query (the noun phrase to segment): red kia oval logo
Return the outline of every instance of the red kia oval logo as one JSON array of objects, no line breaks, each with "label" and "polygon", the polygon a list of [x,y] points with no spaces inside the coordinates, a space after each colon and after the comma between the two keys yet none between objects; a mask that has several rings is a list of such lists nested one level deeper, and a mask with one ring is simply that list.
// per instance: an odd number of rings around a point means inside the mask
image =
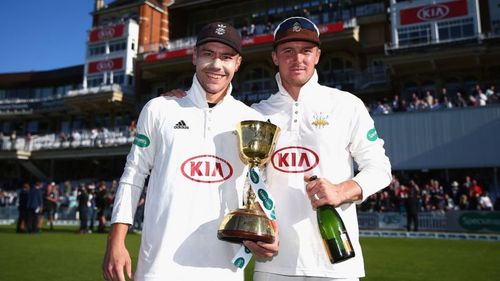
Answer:
[{"label": "red kia oval logo", "polygon": [[288,147],[284,147],[278,150],[273,153],[271,162],[274,168],[279,171],[287,173],[299,173],[308,171],[316,167],[319,163],[319,156],[312,150],[308,148],[297,146],[292,146]]},{"label": "red kia oval logo", "polygon": [[439,19],[444,18],[449,14],[449,7],[445,5],[441,5],[437,4],[439,5],[434,5],[426,6],[417,11],[417,17],[421,20],[426,21]]},{"label": "red kia oval logo", "polygon": [[115,28],[107,28],[99,30],[98,34],[98,39],[101,40],[113,37],[115,32],[114,29]]},{"label": "red kia oval logo", "polygon": [[106,61],[102,61],[98,62],[96,67],[99,72],[105,71],[113,69],[113,67],[114,65],[112,60],[108,60]]},{"label": "red kia oval logo", "polygon": [[189,179],[196,182],[209,183],[215,183],[222,182],[226,180],[231,177],[233,173],[233,169],[229,162],[219,157],[212,155],[201,155],[192,157],[184,161],[181,166],[181,171],[184,176]]}]

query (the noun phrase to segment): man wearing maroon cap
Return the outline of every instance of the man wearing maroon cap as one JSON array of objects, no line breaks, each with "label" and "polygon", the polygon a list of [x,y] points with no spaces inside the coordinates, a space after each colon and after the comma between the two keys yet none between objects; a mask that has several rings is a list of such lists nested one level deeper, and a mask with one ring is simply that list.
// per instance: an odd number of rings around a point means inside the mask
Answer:
[{"label": "man wearing maroon cap", "polygon": [[[275,30],[272,58],[279,70],[276,79],[279,91],[268,99],[252,106],[281,128],[282,133],[276,145],[276,153],[267,170],[267,182],[276,202],[276,212],[280,229],[280,251],[271,261],[255,263],[254,281],[272,280],[277,281],[304,281],[357,280],[365,275],[359,236],[355,203],[361,202],[390,183],[391,171],[389,160],[385,155],[382,139],[378,138],[373,122],[361,100],[350,93],[320,85],[315,68],[321,56],[319,30],[313,22],[304,17],[291,17],[279,24]],[[315,209],[324,205],[333,205],[343,219],[355,253],[354,257],[338,263],[331,264],[319,232]],[[359,173],[353,174],[353,160],[358,164]],[[260,247],[249,242],[247,246],[254,251]]]},{"label": "man wearing maroon cap", "polygon": [[[239,157],[237,141],[233,132],[239,122],[245,120],[263,120],[262,115],[231,97],[231,80],[241,64],[241,38],[235,28],[226,23],[217,22],[205,25],[199,33],[192,60],[196,70],[188,98],[180,99],[168,97],[159,97],[151,100],[143,108],[138,121],[136,138],[128,155],[125,168],[115,198],[109,238],[103,265],[103,277],[107,280],[125,280],[125,274],[132,278],[132,268],[130,256],[125,246],[125,237],[133,219],[146,177],[150,175],[146,200],[141,244],[134,281],[161,281],[165,280],[188,281],[196,280],[243,281],[243,270],[237,271],[231,261],[239,249],[238,245],[218,240],[217,233],[219,223],[230,210],[240,207],[245,181],[245,166]],[[275,243],[262,245],[254,253],[259,257],[263,248],[269,256],[277,252],[279,238]]]}]

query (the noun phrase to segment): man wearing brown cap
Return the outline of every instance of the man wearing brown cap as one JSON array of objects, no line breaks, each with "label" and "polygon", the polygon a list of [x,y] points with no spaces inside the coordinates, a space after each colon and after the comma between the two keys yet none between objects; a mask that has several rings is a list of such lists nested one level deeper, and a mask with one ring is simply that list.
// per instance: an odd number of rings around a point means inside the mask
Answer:
[{"label": "man wearing brown cap", "polygon": [[[378,137],[373,121],[361,100],[350,93],[320,85],[315,68],[321,56],[319,30],[312,21],[303,17],[291,17],[279,24],[274,33],[272,58],[280,73],[275,74],[279,91],[268,99],[252,106],[282,129],[275,151],[267,168],[267,184],[275,199],[277,219],[280,230],[280,251],[272,260],[265,262],[257,261],[254,274],[254,281],[332,281],[346,281],[357,280],[365,275],[355,206],[390,183],[392,175],[390,163],[385,154],[382,140]],[[315,208],[324,205],[333,205],[343,219],[355,253],[354,257],[342,262],[331,264],[318,229]],[[266,252],[265,248],[248,241],[245,245],[255,252]],[[173,91],[165,95],[184,96],[181,91]],[[353,165],[354,160],[358,166],[359,172],[354,176]]]},{"label": "man wearing brown cap", "polygon": [[[321,56],[319,30],[313,22],[304,17],[291,17],[279,24],[275,30],[272,58],[279,71],[276,77],[279,91],[268,99],[252,106],[281,128],[282,133],[276,146],[276,151],[267,170],[267,179],[270,190],[276,201],[276,212],[280,229],[280,251],[271,261],[255,263],[254,281],[307,280],[321,281],[332,280],[357,280],[364,275],[363,259],[360,245],[355,203],[360,203],[374,193],[387,186],[391,179],[391,168],[383,147],[383,141],[378,137],[373,122],[361,100],[350,93],[320,85],[315,68]],[[325,249],[318,228],[315,209],[324,205],[333,205],[343,219],[355,253],[354,257],[332,265]],[[358,164],[359,173],[354,176],[353,161]],[[260,246],[248,243],[249,249],[256,250]]]},{"label": "man wearing brown cap", "polygon": [[[244,165],[239,158],[237,140],[233,133],[237,123],[243,120],[263,120],[262,115],[231,97],[231,80],[241,64],[241,38],[235,28],[226,23],[217,22],[206,25],[199,33],[192,60],[197,69],[187,98],[159,97],[151,100],[143,108],[138,121],[137,134],[127,160],[114,203],[112,225],[103,266],[103,277],[107,280],[125,280],[124,271],[130,279],[132,275],[130,256],[125,246],[125,236],[133,220],[134,214],[146,177],[150,175],[146,200],[141,245],[134,280],[141,281],[174,280],[178,281],[209,280],[225,281],[243,280],[243,270],[237,271],[231,261],[240,246],[218,240],[216,235],[219,224],[226,213],[241,206],[242,191],[245,181]],[[259,256],[262,249],[271,254],[277,253],[278,238],[274,244],[260,245],[255,254]]]}]

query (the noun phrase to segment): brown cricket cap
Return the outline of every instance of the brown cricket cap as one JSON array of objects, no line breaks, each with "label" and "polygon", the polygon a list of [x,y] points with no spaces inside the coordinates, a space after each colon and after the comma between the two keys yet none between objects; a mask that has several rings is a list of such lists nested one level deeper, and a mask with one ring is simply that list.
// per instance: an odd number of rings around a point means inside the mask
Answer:
[{"label": "brown cricket cap", "polygon": [[238,54],[241,54],[241,37],[238,31],[231,25],[227,23],[221,22],[215,22],[206,25],[202,28],[198,34],[196,45],[197,46],[201,45],[208,42],[219,42],[227,45],[234,49]]},{"label": "brown cricket cap", "polygon": [[320,41],[319,37],[320,33],[318,27],[310,20],[306,18],[302,17],[290,17],[281,22],[276,28],[274,32],[274,39],[273,46],[275,47],[280,44],[292,41],[305,41],[314,43],[319,46],[320,45]]}]

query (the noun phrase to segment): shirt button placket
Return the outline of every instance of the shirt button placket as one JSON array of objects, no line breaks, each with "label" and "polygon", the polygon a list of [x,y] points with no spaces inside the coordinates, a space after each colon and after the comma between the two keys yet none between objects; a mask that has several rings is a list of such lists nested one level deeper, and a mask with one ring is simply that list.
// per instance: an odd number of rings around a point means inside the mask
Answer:
[{"label": "shirt button placket", "polygon": [[300,104],[299,102],[295,102],[292,110],[293,111],[292,116],[292,122],[291,126],[293,131],[298,131],[300,123],[299,121],[300,119]]}]

